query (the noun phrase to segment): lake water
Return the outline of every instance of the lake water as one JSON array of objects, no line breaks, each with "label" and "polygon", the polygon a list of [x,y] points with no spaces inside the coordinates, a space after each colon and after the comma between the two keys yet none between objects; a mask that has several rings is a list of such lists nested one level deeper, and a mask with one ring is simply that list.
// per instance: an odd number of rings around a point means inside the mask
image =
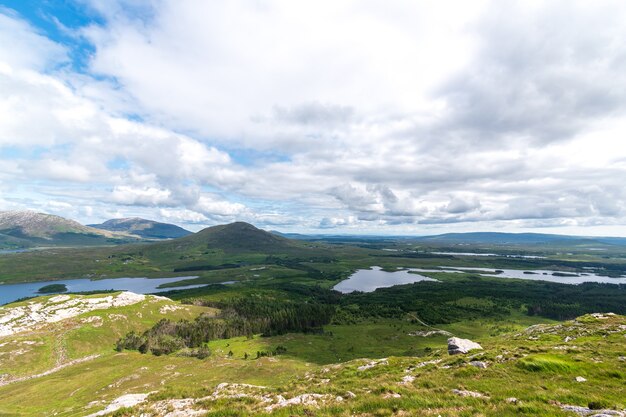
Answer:
[{"label": "lake water", "polygon": [[[124,290],[142,294],[154,293],[183,288],[183,287],[166,288],[160,289],[159,285],[175,282],[185,279],[196,278],[196,276],[189,277],[159,278],[122,278],[95,280],[83,279],[75,279],[12,284],[6,284],[0,285],[0,305],[6,304],[21,298],[42,295],[37,292],[41,287],[52,284],[62,284],[66,285],[68,292],[97,291],[114,290]],[[185,289],[201,287],[207,285],[205,284],[183,286]]]},{"label": "lake water", "polygon": [[496,274],[495,269],[470,267],[441,267],[441,270],[416,270],[420,272],[450,272],[475,271],[483,276],[503,278],[510,278],[545,281],[566,284],[580,284],[586,282],[606,283],[617,284],[626,284],[626,278],[613,278],[588,272],[582,273],[571,273],[579,276],[554,276],[553,273],[563,273],[563,271],[545,270],[533,270],[497,269],[503,272]]},{"label": "lake water", "polygon": [[380,267],[375,266],[370,269],[366,269],[358,270],[347,279],[334,286],[333,289],[343,293],[350,293],[354,291],[371,292],[378,288],[389,287],[396,285],[406,284],[423,281],[438,281],[406,270],[390,272],[383,271]]},{"label": "lake water", "polygon": [[404,268],[398,267],[398,271],[390,272],[383,271],[380,267],[375,266],[370,269],[358,270],[347,279],[334,286],[333,289],[347,294],[354,291],[371,292],[379,288],[424,281],[438,281],[416,273],[452,273],[475,272],[482,276],[500,278],[511,278],[540,281],[546,281],[564,284],[579,284],[587,282],[618,284],[626,284],[626,278],[613,278],[592,273],[579,273],[574,276],[554,276],[553,273],[563,273],[563,271],[543,270],[532,270],[498,269],[501,273],[496,274],[495,269],[471,267],[451,267],[443,266],[438,269]]},{"label": "lake water", "polygon": [[507,254],[487,253],[462,252],[428,252],[430,253],[440,255],[465,256],[474,256],[497,257],[516,258],[531,259],[547,259],[543,256],[531,255]]}]

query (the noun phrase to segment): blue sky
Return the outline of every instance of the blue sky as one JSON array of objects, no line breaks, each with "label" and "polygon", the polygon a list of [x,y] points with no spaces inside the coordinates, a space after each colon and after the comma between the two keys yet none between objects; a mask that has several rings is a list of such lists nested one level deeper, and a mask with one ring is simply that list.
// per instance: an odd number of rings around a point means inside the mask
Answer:
[{"label": "blue sky", "polygon": [[336,1],[302,2],[286,1],[67,0],[63,1],[0,1],[0,210],[37,210],[92,223],[116,217],[137,216],[179,224],[192,230],[241,219],[271,230],[317,233],[427,234],[463,231],[529,231],[577,234],[626,235],[626,144],[624,140],[626,103],[626,7],[619,1],[582,2],[562,1]]}]

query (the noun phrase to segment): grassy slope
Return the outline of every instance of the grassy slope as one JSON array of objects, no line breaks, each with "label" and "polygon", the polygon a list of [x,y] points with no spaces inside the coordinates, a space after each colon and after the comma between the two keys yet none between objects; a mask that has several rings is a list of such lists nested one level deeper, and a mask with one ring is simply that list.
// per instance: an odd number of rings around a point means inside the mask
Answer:
[{"label": "grassy slope", "polygon": [[[131,352],[116,353],[112,348],[116,338],[130,329],[146,328],[163,316],[159,309],[170,302],[161,301],[89,313],[77,318],[52,325],[41,331],[0,339],[0,353],[25,347],[30,351],[16,356],[14,362],[2,362],[0,372],[21,375],[37,373],[54,365],[59,349],[64,347],[68,360],[96,353],[100,358],[64,369],[48,376],[0,387],[0,415],[37,416],[41,415],[78,416],[99,410],[107,403],[123,394],[159,391],[159,398],[201,397],[210,392],[221,382],[238,382],[268,386],[268,392],[281,392],[286,398],[303,393],[330,393],[343,396],[349,390],[357,394],[356,398],[311,412],[316,415],[403,415],[399,410],[426,415],[566,415],[550,401],[581,405],[601,400],[612,406],[626,407],[621,395],[626,377],[626,364],[617,358],[625,353],[623,343],[625,330],[612,334],[600,329],[608,321],[585,319],[585,326],[598,331],[569,343],[571,350],[554,350],[571,331],[557,329],[555,334],[523,334],[520,329],[546,320],[515,314],[503,321],[460,322],[440,327],[457,335],[477,340],[487,349],[478,359],[493,363],[488,369],[479,369],[466,365],[468,358],[447,356],[444,336],[424,337],[407,336],[410,331],[423,330],[420,326],[396,319],[348,326],[328,326],[324,335],[289,334],[270,338],[238,338],[210,342],[212,356],[205,360],[172,356],[158,357]],[[254,402],[221,400],[208,405],[215,409],[257,413],[263,410]],[[270,350],[279,345],[287,347],[287,354],[276,358],[252,359],[257,351]],[[389,363],[362,372],[355,369],[366,362],[361,357],[377,358],[390,356]],[[489,399],[460,398],[449,391],[456,388],[488,393]],[[184,306],[185,309],[165,312],[171,318],[189,317],[202,311],[200,307]],[[442,358],[441,364],[405,371],[421,361]],[[304,414],[304,409],[277,410],[276,415]],[[399,383],[406,374],[414,375],[416,380],[406,386]],[[523,401],[518,405],[506,403],[504,399],[513,396]],[[610,323],[626,325],[625,318],[612,318]],[[103,325],[93,326],[99,319],[84,323],[89,317],[100,317]],[[573,378],[580,375],[588,379],[587,383],[576,383]],[[400,398],[382,398],[391,392],[401,394]],[[496,357],[501,354],[509,360],[498,364]],[[245,361],[243,353],[249,353],[252,357]],[[103,401],[86,408],[93,401]],[[36,342],[24,346],[23,341]]]}]

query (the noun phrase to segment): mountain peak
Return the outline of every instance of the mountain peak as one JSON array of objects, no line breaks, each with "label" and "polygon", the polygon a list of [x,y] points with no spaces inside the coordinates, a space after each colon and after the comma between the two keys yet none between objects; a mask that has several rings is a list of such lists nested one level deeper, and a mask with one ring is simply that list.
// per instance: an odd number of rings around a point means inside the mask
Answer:
[{"label": "mountain peak", "polygon": [[85,244],[100,243],[105,243],[107,238],[121,238],[122,236],[109,232],[82,225],[78,222],[54,215],[27,210],[0,211],[0,233],[4,240],[13,242],[14,239],[19,239],[18,246],[27,246],[45,244],[72,244],[81,243]]},{"label": "mountain peak", "polygon": [[291,242],[287,239],[258,228],[251,224],[241,221],[237,221],[229,224],[214,226],[204,229],[195,234],[185,238],[189,243],[196,244],[206,244],[212,247],[217,247],[229,250],[270,251],[291,246]]}]

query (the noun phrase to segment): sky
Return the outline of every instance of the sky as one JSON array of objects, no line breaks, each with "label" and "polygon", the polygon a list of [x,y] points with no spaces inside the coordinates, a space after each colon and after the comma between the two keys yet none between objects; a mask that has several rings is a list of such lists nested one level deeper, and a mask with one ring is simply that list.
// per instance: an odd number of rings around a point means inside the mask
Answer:
[{"label": "sky", "polygon": [[0,210],[35,210],[74,219],[87,224],[115,218],[136,216],[180,225],[194,231],[212,225],[244,220],[266,229],[305,233],[422,235],[466,231],[533,232],[591,235],[626,236],[626,23],[626,4],[622,1],[584,1],[268,0],[13,0],[0,0]]}]

